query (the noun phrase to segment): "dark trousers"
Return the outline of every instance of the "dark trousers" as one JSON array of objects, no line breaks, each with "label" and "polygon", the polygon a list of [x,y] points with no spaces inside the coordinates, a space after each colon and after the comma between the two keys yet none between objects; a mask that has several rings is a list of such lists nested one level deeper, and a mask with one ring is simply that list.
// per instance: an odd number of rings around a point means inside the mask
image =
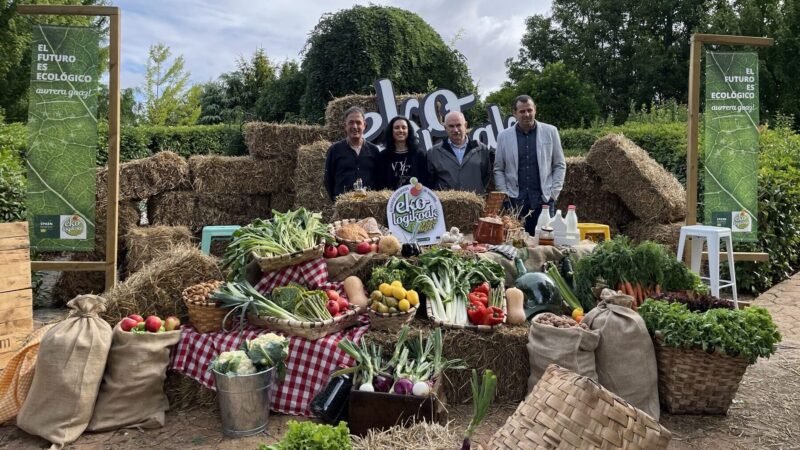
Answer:
[{"label": "dark trousers", "polygon": [[[542,211],[543,202],[538,202],[533,208],[530,202],[514,198],[509,198],[509,206],[515,208],[522,207],[519,217],[525,217],[524,226],[526,232],[532,236],[535,234],[535,230],[538,219]],[[555,213],[555,201],[551,198],[547,203],[549,206],[550,218],[554,217]]]}]

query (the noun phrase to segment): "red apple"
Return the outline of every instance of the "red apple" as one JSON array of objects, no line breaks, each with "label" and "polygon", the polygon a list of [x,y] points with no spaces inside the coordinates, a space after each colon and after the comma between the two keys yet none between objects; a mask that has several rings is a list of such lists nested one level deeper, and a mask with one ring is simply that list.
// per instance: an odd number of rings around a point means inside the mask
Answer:
[{"label": "red apple", "polygon": [[339,293],[335,290],[327,290],[326,293],[328,299],[338,301],[340,297]]},{"label": "red apple", "polygon": [[338,254],[337,247],[330,245],[329,245],[325,247],[324,252],[324,257],[327,258],[334,258],[338,256]]},{"label": "red apple", "polygon": [[128,317],[124,317],[120,322],[120,327],[123,331],[128,332],[132,330],[133,328],[137,326],[138,322],[137,323],[135,319]]},{"label": "red apple", "polygon": [[136,321],[137,324],[140,323],[144,322],[144,318],[141,316],[137,314],[131,314],[128,316],[127,317],[132,319]]},{"label": "red apple", "polygon": [[343,244],[340,244],[338,247],[338,252],[339,256],[345,256],[349,254],[350,252],[350,250],[347,245]]},{"label": "red apple", "polygon": [[150,332],[155,333],[159,331],[162,326],[162,321],[158,316],[150,315],[145,320],[145,329]]},{"label": "red apple", "polygon": [[165,319],[164,327],[166,331],[171,331],[179,329],[179,328],[181,324],[180,319],[174,316],[170,316]]},{"label": "red apple", "polygon": [[347,311],[349,307],[349,303],[346,298],[340,297],[337,301],[339,308],[339,312],[343,313]]},{"label": "red apple", "polygon": [[356,249],[357,253],[360,254],[366,254],[370,252],[371,250],[371,245],[368,241],[364,241],[359,243]]}]

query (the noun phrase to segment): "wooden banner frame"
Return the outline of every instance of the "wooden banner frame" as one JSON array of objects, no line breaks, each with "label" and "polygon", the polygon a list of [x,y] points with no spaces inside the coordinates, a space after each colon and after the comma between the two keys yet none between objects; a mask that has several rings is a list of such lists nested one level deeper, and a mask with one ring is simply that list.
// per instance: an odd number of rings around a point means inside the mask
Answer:
[{"label": "wooden banner frame", "polygon": [[66,15],[89,16],[105,16],[110,18],[109,41],[109,114],[107,194],[108,198],[106,214],[106,245],[104,261],[31,261],[31,271],[105,271],[105,289],[109,290],[115,286],[117,279],[119,177],[120,125],[120,34],[121,17],[119,7],[103,6],[53,5],[17,5],[17,13],[25,15]]},{"label": "wooden banner frame", "polygon": [[[699,121],[701,59],[703,45],[734,45],[762,47],[774,45],[774,38],[706,34],[694,33],[691,38],[689,77],[688,108],[689,112],[686,187],[686,202],[687,206],[686,225],[693,225],[697,223],[698,168]],[[746,261],[761,262],[768,261],[769,255],[765,253],[753,252],[733,252],[736,261]],[[686,245],[686,255],[691,255],[691,240]],[[723,252],[720,256],[720,260],[727,260],[727,253]],[[707,251],[702,255],[707,258]]]}]

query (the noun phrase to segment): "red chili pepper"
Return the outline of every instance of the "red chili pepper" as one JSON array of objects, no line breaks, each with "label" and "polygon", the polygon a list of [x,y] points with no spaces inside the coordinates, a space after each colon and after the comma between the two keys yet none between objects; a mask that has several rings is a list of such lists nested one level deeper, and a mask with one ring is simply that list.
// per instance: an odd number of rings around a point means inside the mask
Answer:
[{"label": "red chili pepper", "polygon": [[486,308],[482,304],[478,303],[473,303],[469,305],[468,304],[467,309],[468,317],[471,322],[476,325],[482,324],[484,319],[485,315]]},{"label": "red chili pepper", "polygon": [[468,299],[469,303],[479,303],[485,307],[488,306],[488,294],[481,292],[474,291],[468,294]]},{"label": "red chili pepper", "polygon": [[488,282],[484,282],[473,288],[472,292],[481,292],[485,294],[487,296],[491,293],[491,288]]},{"label": "red chili pepper", "polygon": [[485,308],[483,320],[483,325],[488,325],[490,326],[497,325],[503,322],[505,315],[502,309],[498,307],[491,307]]}]

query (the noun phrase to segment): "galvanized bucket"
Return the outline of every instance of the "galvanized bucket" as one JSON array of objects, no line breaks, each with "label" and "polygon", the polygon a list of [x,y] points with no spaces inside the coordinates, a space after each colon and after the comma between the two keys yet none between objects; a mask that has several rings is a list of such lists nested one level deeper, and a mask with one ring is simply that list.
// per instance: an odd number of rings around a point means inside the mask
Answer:
[{"label": "galvanized bucket", "polygon": [[274,368],[248,375],[228,376],[213,370],[217,389],[217,398],[223,426],[223,431],[226,436],[235,437],[251,436],[263,432],[266,428],[269,415],[270,399]]}]

